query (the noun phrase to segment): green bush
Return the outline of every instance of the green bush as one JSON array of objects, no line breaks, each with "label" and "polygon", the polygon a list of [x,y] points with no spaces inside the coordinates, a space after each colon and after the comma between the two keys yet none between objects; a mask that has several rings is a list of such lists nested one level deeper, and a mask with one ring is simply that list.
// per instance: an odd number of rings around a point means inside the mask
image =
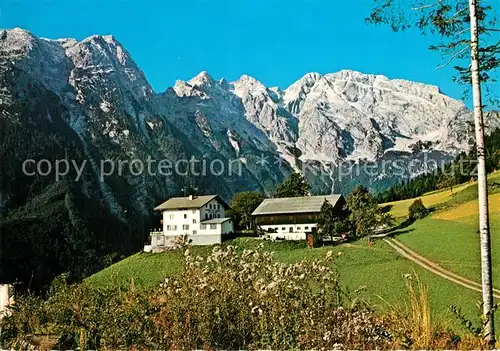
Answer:
[{"label": "green bush", "polygon": [[423,218],[427,216],[429,212],[427,208],[424,205],[421,199],[419,198],[414,201],[410,206],[408,210],[408,216],[410,220],[422,219]]}]

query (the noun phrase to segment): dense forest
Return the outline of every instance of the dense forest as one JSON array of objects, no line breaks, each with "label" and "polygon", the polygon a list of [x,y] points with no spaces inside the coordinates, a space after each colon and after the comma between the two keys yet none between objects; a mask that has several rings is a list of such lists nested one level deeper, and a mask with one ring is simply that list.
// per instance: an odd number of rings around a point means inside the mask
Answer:
[{"label": "dense forest", "polygon": [[[3,104],[6,100],[0,101],[0,283],[15,283],[18,290],[44,290],[55,276],[68,271],[70,280],[78,280],[100,269],[123,256],[136,251],[144,241],[145,228],[149,226],[148,220],[135,210],[131,202],[134,197],[125,180],[118,177],[110,178],[109,184],[116,189],[117,199],[122,208],[122,218],[112,214],[104,201],[105,195],[92,168],[88,167],[82,172],[80,182],[73,181],[76,177],[74,169],[59,181],[55,181],[53,173],[48,176],[29,176],[23,172],[23,162],[28,159],[53,161],[60,159],[71,160],[79,164],[88,158],[88,153],[81,140],[64,119],[68,113],[59,98],[19,70],[5,70],[5,65],[0,65],[0,86],[17,86],[16,100],[9,104]],[[97,150],[93,154],[98,159],[102,154]]]}]

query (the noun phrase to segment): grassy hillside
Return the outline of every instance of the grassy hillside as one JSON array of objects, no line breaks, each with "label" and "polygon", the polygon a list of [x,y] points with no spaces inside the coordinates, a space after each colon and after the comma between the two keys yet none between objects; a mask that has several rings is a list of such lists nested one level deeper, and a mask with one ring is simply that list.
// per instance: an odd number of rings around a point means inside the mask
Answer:
[{"label": "grassy hillside", "polygon": [[[449,188],[435,191],[427,193],[420,197],[425,206],[429,208],[434,208],[437,210],[456,205],[461,204],[467,201],[477,199],[477,182],[471,182],[459,185],[453,187],[453,195]],[[385,203],[381,206],[389,206],[391,214],[398,219],[405,218],[408,214],[408,209],[415,199],[415,198],[398,201]],[[500,192],[500,171],[488,175],[489,193],[492,194]]]},{"label": "grassy hillside", "polygon": [[[426,207],[430,208],[435,206],[446,202],[452,200],[454,196],[449,189],[445,189],[427,193],[420,197]],[[391,206],[391,213],[398,219],[408,216],[408,209],[415,199],[406,199],[406,200],[384,203],[383,206]],[[476,183],[468,183],[457,186],[453,190],[455,194],[471,187]]]},{"label": "grassy hillside", "polygon": [[[438,209],[427,218],[416,222],[407,228],[396,238],[413,250],[433,261],[439,263],[442,267],[479,282],[480,278],[480,259],[478,227],[478,214],[477,183],[464,188],[453,197],[444,202],[437,204]],[[492,245],[493,277],[495,287],[500,287],[500,233],[500,172],[496,172],[489,177],[489,186],[490,226]],[[441,194],[442,192],[422,197],[423,201]],[[403,204],[397,204],[399,212]]]},{"label": "grassy hillside", "polygon": [[[454,305],[460,306],[467,315],[476,321],[477,312],[476,304],[481,298],[479,293],[464,288],[437,276],[401,257],[383,241],[378,241],[372,248],[365,239],[351,244],[334,247],[325,247],[314,249],[309,249],[302,243],[274,243],[266,242],[265,249],[274,252],[277,259],[284,262],[296,262],[303,259],[307,260],[324,256],[329,250],[333,250],[336,257],[335,264],[340,276],[341,284],[354,296],[358,296],[377,308],[382,309],[388,305],[400,303],[408,298],[405,275],[409,274],[413,276],[417,275],[429,288],[431,305],[435,321],[441,325],[460,328],[458,321],[451,314],[449,306]],[[113,284],[118,286],[128,284],[133,280],[135,286],[147,288],[158,284],[166,278],[180,271],[181,267],[182,252],[175,251],[166,253],[156,254],[139,253],[124,260],[102,271],[86,280],[86,283],[99,286]],[[235,245],[241,249],[255,247],[261,242],[250,238],[239,238],[225,243]],[[198,254],[205,253],[212,248],[204,247],[193,247],[194,252]]]},{"label": "grassy hillside", "polygon": [[[477,201],[472,201],[462,206],[454,208],[417,222],[408,228],[406,233],[398,236],[397,239],[410,248],[431,260],[438,263],[444,268],[479,282],[480,278],[480,259],[478,227],[478,220],[477,215],[469,215],[465,212],[460,212],[461,208],[477,205]],[[494,283],[495,287],[500,287],[500,245],[500,211],[491,214],[491,229],[493,272]],[[500,203],[500,194],[490,197]]]},{"label": "grassy hillside", "polygon": [[[477,321],[478,311],[475,304],[481,299],[480,293],[472,291],[441,278],[398,255],[391,247],[381,240],[370,246],[365,238],[356,242],[339,246],[310,249],[303,243],[284,242],[280,243],[265,242],[265,249],[274,252],[277,259],[286,262],[293,262],[320,257],[332,249],[336,257],[335,264],[340,276],[341,284],[353,295],[365,299],[378,308],[383,308],[390,304],[402,303],[408,298],[405,275],[417,275],[429,287],[431,307],[436,322],[446,326],[461,327],[450,311],[449,306],[454,305],[460,306],[467,316]],[[429,193],[421,198],[428,207],[434,206],[437,210],[429,217],[399,231],[397,238],[406,245],[446,268],[479,282],[479,247],[475,231],[477,227],[474,199],[477,195],[477,186],[473,183],[456,187],[454,196],[447,190]],[[158,284],[168,276],[175,274],[181,270],[182,252],[175,251],[159,254],[138,253],[102,271],[86,280],[86,284],[101,285],[126,285],[133,279],[135,286],[147,288]],[[489,199],[492,206],[492,223],[493,245],[500,246],[500,194],[495,194]],[[224,245],[236,245],[241,249],[258,246],[262,241],[250,238],[239,238],[224,243]],[[401,217],[406,215],[408,207],[414,199],[393,203],[392,212]],[[500,260],[499,253],[494,251],[494,275],[500,277]],[[209,247],[193,247],[194,253],[202,255],[212,248]],[[500,179],[500,172],[490,178],[492,184]],[[495,286],[500,287],[500,282],[495,281]]]}]

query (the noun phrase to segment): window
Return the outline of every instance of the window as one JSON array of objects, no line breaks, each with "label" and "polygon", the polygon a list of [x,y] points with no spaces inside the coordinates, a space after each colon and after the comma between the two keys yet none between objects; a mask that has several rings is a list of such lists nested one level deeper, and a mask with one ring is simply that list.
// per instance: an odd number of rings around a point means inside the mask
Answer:
[{"label": "window", "polygon": [[206,212],[205,215],[205,219],[209,219],[209,216]]},{"label": "window", "polygon": [[217,204],[217,209],[220,210],[220,204]]},{"label": "window", "polygon": [[210,229],[212,230],[217,229],[217,224],[210,224]]},{"label": "window", "polygon": [[192,219],[192,223],[195,224],[197,223],[197,220],[196,219]]},{"label": "window", "polygon": [[189,230],[189,225],[185,224],[183,226],[183,230]]},{"label": "window", "polygon": [[301,227],[299,226],[298,225],[297,230],[301,230]]},{"label": "window", "polygon": [[204,206],[207,208],[209,208],[209,204],[208,203]]},{"label": "window", "polygon": [[206,224],[201,224],[200,227],[201,230],[206,230],[207,228]]},{"label": "window", "polygon": [[195,230],[194,229],[192,233],[194,234],[197,234],[197,231]]},{"label": "window", "polygon": [[192,214],[196,214],[196,210],[192,210]]},{"label": "window", "polygon": [[304,227],[305,230],[309,230],[309,227],[307,226]]},{"label": "window", "polygon": [[218,213],[217,216],[217,218],[220,218],[220,213]]},{"label": "window", "polygon": [[184,214],[184,219],[188,218],[187,217],[187,214]]},{"label": "window", "polygon": [[174,214],[170,214],[169,217],[169,219],[174,219]]},{"label": "window", "polygon": [[286,227],[283,227],[281,228],[283,232],[284,231],[286,230]]}]

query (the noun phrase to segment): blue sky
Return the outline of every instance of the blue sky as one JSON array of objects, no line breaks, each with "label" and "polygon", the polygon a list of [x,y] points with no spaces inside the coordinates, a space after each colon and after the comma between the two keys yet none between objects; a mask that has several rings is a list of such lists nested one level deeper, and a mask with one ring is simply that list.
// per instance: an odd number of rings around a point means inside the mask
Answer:
[{"label": "blue sky", "polygon": [[35,35],[50,38],[73,37],[80,40],[93,34],[112,34],[122,43],[143,70],[155,90],[162,91],[174,84],[177,79],[188,80],[204,69],[217,79],[224,77],[229,80],[236,80],[243,74],[249,74],[267,85],[285,88],[308,72],[327,73],[347,69],[422,82],[439,86],[444,93],[456,98],[462,98],[463,88],[452,83],[453,69],[449,67],[436,71],[436,67],[443,61],[438,54],[428,51],[429,44],[435,42],[435,38],[422,36],[417,32],[394,33],[387,27],[367,26],[364,21],[373,2],[369,0],[181,0],[141,0],[38,0],[34,1],[4,0],[0,3],[0,28],[20,27],[32,31]]}]

